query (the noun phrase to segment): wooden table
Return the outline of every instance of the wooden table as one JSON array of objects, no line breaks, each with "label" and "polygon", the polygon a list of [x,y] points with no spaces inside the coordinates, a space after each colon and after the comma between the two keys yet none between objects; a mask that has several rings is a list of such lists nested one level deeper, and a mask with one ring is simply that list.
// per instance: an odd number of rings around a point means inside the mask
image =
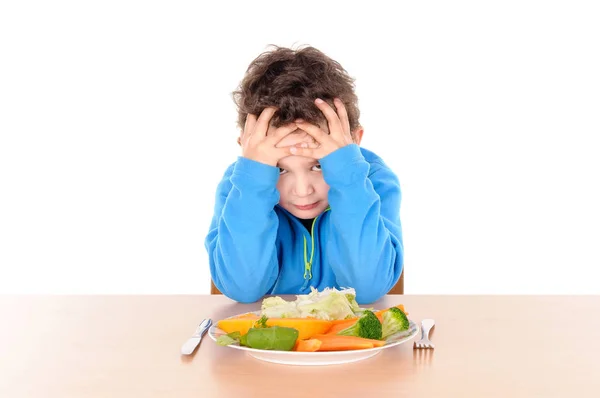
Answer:
[{"label": "wooden table", "polygon": [[238,350],[217,346],[207,335],[193,357],[180,356],[179,349],[203,317],[210,317],[214,320],[259,308],[259,304],[237,304],[223,296],[0,296],[0,397],[112,397],[345,397],[366,396],[374,398],[406,396],[417,397],[600,397],[600,296],[388,296],[374,305],[378,308],[400,303],[405,305],[411,319],[435,318],[436,324],[432,337],[437,346],[434,351],[413,350],[411,342],[385,350],[377,356],[353,364],[313,367],[280,365],[259,361]]}]

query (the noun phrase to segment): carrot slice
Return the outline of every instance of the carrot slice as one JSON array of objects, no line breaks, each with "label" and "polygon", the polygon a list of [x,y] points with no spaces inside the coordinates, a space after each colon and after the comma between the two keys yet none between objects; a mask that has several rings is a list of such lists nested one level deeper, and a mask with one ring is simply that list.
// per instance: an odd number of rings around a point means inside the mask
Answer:
[{"label": "carrot slice", "polygon": [[323,341],[328,340],[334,340],[336,339],[345,340],[349,342],[355,342],[362,343],[367,342],[372,344],[376,347],[384,346],[386,342],[383,340],[378,340],[359,337],[353,336],[333,335],[327,334],[322,334],[320,335],[316,335],[312,338],[318,339]]},{"label": "carrot slice", "polygon": [[304,352],[313,352],[318,351],[322,344],[321,340],[320,340],[312,338],[311,339],[301,340],[297,340],[297,341],[294,348],[295,351]]},{"label": "carrot slice", "polygon": [[321,341],[321,345],[317,351],[335,351],[352,350],[365,349],[383,346],[386,342],[377,340],[363,338],[351,336],[345,336],[327,334],[323,335],[317,335],[312,338]]},{"label": "carrot slice", "polygon": [[331,341],[322,342],[322,343],[318,351],[341,351],[354,350],[369,349],[374,347],[373,344],[367,342],[365,343],[349,343],[346,341],[333,340]]},{"label": "carrot slice", "polygon": [[353,320],[355,321],[343,323],[339,323],[334,325],[328,330],[326,334],[330,334],[334,335],[350,326],[351,326],[357,321]]},{"label": "carrot slice", "polygon": [[[382,321],[383,314],[390,308],[388,308],[374,312],[375,315]],[[394,306],[399,309],[406,314],[408,314],[405,310],[404,306],[401,304]]]}]

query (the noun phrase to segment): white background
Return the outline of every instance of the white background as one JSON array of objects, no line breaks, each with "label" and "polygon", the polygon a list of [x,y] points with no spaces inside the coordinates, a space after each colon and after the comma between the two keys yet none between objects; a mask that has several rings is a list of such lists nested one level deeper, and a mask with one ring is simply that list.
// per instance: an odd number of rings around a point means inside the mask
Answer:
[{"label": "white background", "polygon": [[255,1],[210,5],[195,1],[2,2],[0,12],[0,293],[208,293],[210,279],[204,241],[210,221],[216,185],[225,169],[238,156],[236,114],[231,96],[250,61],[271,44],[286,46],[310,43],[340,62],[356,80],[365,133],[363,145],[381,155],[400,178],[403,191],[402,216],[405,246],[406,294],[545,293],[600,293],[597,269],[600,265],[599,159],[600,105],[600,15],[594,1],[404,2],[391,8],[375,2],[321,1]]}]

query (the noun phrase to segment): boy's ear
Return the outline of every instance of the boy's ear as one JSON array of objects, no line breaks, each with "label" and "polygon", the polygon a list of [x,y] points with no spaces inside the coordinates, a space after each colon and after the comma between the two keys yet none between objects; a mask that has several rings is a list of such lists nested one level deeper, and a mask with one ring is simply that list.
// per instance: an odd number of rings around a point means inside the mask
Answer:
[{"label": "boy's ear", "polygon": [[240,135],[237,139],[237,142],[240,147],[241,145],[241,139],[243,132],[244,131],[240,131]]},{"label": "boy's ear", "polygon": [[362,139],[364,131],[365,130],[361,127],[359,127],[352,132],[353,140],[359,146]]}]

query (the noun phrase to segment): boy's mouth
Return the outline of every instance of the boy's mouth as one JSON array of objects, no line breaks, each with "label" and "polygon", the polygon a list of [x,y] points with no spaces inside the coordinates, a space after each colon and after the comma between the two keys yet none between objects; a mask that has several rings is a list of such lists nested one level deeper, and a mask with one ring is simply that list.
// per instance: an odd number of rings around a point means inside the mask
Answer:
[{"label": "boy's mouth", "polygon": [[319,202],[318,201],[311,204],[305,205],[294,205],[297,209],[302,210],[309,210],[313,209],[317,206]]}]

